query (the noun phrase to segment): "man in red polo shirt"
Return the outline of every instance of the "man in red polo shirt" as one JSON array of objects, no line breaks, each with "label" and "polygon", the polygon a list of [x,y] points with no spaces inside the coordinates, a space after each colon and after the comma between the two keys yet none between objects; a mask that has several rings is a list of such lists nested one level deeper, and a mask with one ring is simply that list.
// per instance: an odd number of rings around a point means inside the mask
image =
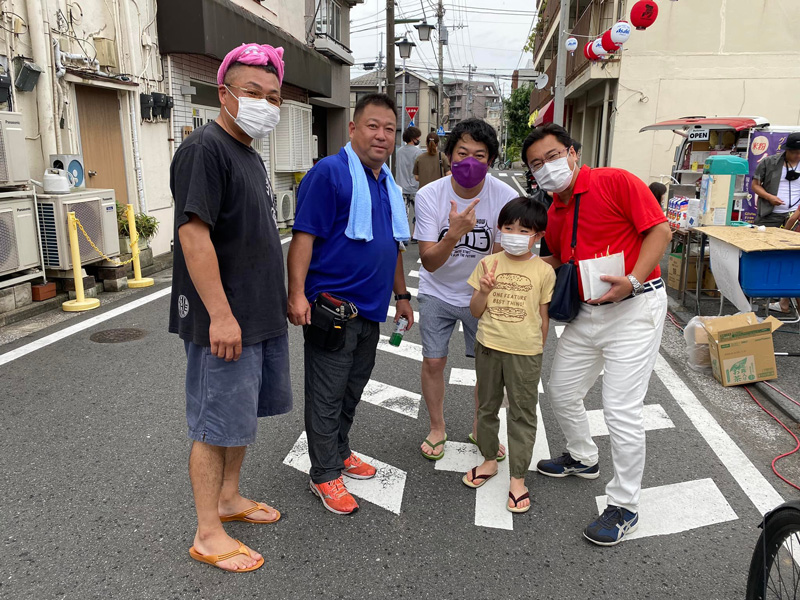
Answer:
[{"label": "man in red polo shirt", "polygon": [[615,545],[638,527],[638,509],[645,458],[645,433],[643,421],[643,402],[659,350],[668,301],[658,265],[672,236],[667,221],[645,183],[624,169],[579,167],[573,141],[565,129],[552,123],[534,129],[523,143],[522,154],[541,188],[555,195],[549,210],[546,241],[553,256],[545,258],[555,269],[570,258],[576,198],[578,202],[578,231],[574,255],[577,262],[608,254],[624,252],[625,276],[602,276],[612,288],[600,298],[583,298],[578,316],[566,327],[559,341],[551,372],[548,397],[567,441],[566,453],[557,458],[538,462],[538,472],[551,477],[563,478],[572,475],[590,480],[599,477],[598,449],[592,439],[583,399],[603,369],[603,413],[610,433],[614,478],[605,486],[609,504],[603,514],[584,529],[584,536],[596,545]]}]

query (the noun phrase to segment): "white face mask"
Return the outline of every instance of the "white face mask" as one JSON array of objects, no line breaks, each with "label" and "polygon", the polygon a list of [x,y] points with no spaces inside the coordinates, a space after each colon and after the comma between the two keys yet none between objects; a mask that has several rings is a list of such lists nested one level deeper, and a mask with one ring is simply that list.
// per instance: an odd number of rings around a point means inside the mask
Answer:
[{"label": "white face mask", "polygon": [[520,256],[530,251],[530,241],[532,236],[523,234],[501,233],[501,247],[510,254],[516,256]]},{"label": "white face mask", "polygon": [[544,163],[540,169],[536,170],[533,174],[540,188],[548,192],[560,193],[567,189],[572,181],[573,171],[569,166],[567,157],[565,156],[548,163]]},{"label": "white face mask", "polygon": [[261,139],[267,137],[272,130],[276,127],[280,120],[280,109],[270,103],[265,99],[256,99],[245,97],[238,97],[239,106],[237,116],[233,117],[226,107],[224,108],[229,115],[246,135],[254,139]]}]

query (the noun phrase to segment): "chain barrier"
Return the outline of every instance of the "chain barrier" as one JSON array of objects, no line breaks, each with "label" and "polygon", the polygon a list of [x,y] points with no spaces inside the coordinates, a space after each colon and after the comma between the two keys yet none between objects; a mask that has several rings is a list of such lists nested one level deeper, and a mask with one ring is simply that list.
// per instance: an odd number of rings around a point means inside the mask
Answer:
[{"label": "chain barrier", "polygon": [[131,238],[131,243],[132,254],[131,258],[123,262],[123,261],[109,257],[99,249],[90,237],[77,217],[75,217],[75,221],[78,227],[90,245],[101,257],[117,266],[124,266],[133,262],[137,255],[133,253],[133,245],[139,240],[138,231],[136,234],[136,238]]}]

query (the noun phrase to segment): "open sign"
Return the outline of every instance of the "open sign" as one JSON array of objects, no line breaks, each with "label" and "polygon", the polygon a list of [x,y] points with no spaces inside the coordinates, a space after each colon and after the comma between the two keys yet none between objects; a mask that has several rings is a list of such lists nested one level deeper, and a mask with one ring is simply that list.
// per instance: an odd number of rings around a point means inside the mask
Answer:
[{"label": "open sign", "polygon": [[688,132],[688,139],[690,142],[699,141],[708,141],[710,137],[710,129],[693,129]]}]

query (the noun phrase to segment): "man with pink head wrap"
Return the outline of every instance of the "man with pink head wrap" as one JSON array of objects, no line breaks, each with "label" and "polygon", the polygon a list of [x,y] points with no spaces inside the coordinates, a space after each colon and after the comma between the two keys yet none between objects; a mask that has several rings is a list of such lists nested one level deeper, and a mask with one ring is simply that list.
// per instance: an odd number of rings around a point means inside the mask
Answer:
[{"label": "man with pink head wrap", "polygon": [[277,522],[281,513],[266,504],[244,498],[239,491],[239,476],[247,445],[255,441],[258,417],[284,414],[292,409],[288,346],[287,307],[282,248],[276,220],[275,196],[261,157],[251,146],[253,139],[266,137],[279,121],[284,68],[282,48],[245,43],[227,54],[218,72],[220,113],[216,120],[196,129],[180,146],[172,161],[170,184],[175,203],[174,264],[169,329],[183,339],[187,360],[186,385],[186,409],[189,438],[193,440],[189,465],[198,523],[190,555],[196,560],[230,571],[243,572],[258,569],[265,561],[260,554],[227,535],[222,523],[230,521],[265,524]]}]

